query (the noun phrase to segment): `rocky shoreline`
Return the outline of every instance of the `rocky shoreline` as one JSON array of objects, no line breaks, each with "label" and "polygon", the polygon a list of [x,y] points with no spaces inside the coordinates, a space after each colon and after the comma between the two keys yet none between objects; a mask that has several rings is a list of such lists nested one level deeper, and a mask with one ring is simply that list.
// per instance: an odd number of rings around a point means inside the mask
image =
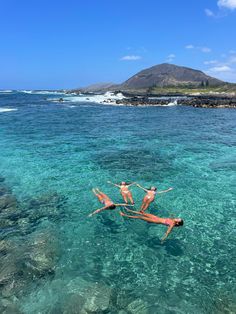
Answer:
[{"label": "rocky shoreline", "polygon": [[186,96],[166,96],[160,95],[162,96],[134,96],[116,100],[116,104],[119,105],[124,104],[122,105],[137,106],[153,106],[182,105],[195,107],[206,108],[236,108],[236,97],[222,96],[202,96],[204,95],[194,96],[190,95]]}]

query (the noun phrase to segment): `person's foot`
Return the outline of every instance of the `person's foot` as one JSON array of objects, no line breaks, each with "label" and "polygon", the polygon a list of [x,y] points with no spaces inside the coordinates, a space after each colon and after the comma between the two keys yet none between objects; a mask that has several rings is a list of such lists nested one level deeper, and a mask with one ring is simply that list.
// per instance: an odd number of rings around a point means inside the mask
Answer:
[{"label": "person's foot", "polygon": [[126,215],[122,212],[120,212],[121,217],[122,216],[124,216]]}]

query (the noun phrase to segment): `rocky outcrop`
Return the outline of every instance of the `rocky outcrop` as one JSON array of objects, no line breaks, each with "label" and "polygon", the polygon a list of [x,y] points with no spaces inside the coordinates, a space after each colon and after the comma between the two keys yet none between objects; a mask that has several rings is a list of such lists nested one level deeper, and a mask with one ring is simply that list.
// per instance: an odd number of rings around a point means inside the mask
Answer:
[{"label": "rocky outcrop", "polygon": [[125,98],[121,100],[116,100],[116,104],[119,104],[133,106],[159,106],[178,105],[183,105],[196,107],[209,108],[236,108],[236,98],[232,97],[210,96],[201,96],[175,97],[140,97],[136,96],[136,97]]}]

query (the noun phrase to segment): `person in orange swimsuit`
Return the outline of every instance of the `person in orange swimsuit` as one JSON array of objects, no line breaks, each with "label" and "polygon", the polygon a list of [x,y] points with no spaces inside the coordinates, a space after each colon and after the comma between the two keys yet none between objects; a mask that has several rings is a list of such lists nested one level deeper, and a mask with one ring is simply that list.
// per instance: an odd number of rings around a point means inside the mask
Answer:
[{"label": "person in orange swimsuit", "polygon": [[[93,216],[93,215],[105,210],[113,210],[118,206],[124,206],[128,204],[115,204],[106,194],[102,192],[97,188],[96,189],[92,189],[93,192],[100,202],[105,205],[105,206],[99,209],[95,210],[95,211],[88,215],[89,217]],[[129,206],[131,206],[130,204]]]},{"label": "person in orange swimsuit", "polygon": [[133,185],[137,183],[134,183],[136,182],[129,184],[128,183],[123,181],[123,182],[120,183],[120,185],[112,183],[111,181],[107,181],[107,183],[111,184],[119,188],[120,190],[120,192],[126,204],[128,204],[128,200],[132,203],[130,204],[134,204],[134,200],[133,199],[132,194],[129,190],[128,188]]},{"label": "person in orange swimsuit", "polygon": [[156,187],[151,187],[150,189],[146,189],[141,186],[142,185],[137,184],[138,187],[144,190],[144,191],[148,193],[144,196],[140,210],[140,212],[142,212],[146,211],[152,202],[154,201],[156,194],[160,194],[168,192],[172,190],[173,190],[173,188],[169,188],[169,189],[158,192]]},{"label": "person in orange swimsuit", "polygon": [[134,213],[137,215],[128,215],[122,212],[120,212],[120,215],[126,217],[134,219],[139,219],[149,222],[147,223],[152,223],[165,225],[169,227],[168,228],[164,236],[162,237],[161,241],[164,241],[168,236],[171,232],[174,227],[176,227],[183,226],[184,222],[181,218],[161,218],[157,216],[150,214],[146,213],[142,213],[131,210],[125,207],[128,212]]}]

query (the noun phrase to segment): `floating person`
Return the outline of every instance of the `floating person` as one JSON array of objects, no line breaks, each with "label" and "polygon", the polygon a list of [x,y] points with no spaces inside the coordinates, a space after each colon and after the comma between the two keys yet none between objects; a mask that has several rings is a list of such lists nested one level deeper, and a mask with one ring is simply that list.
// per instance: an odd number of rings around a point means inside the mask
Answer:
[{"label": "floating person", "polygon": [[[96,189],[92,189],[93,192],[100,202],[105,205],[105,206],[101,208],[96,210],[87,216],[92,217],[93,215],[105,210],[114,210],[116,207],[121,206],[127,206],[127,204],[115,204],[106,194],[102,192],[97,188]],[[132,206],[134,205],[130,205],[128,206]]]},{"label": "floating person", "polygon": [[149,223],[161,224],[164,225],[168,226],[168,228],[165,234],[162,238],[161,241],[164,241],[168,236],[171,232],[174,227],[178,227],[183,226],[184,222],[183,219],[179,218],[161,218],[152,214],[137,212],[129,209],[125,207],[128,212],[135,213],[135,215],[129,215],[122,212],[120,212],[120,214],[121,216],[133,219],[138,219],[146,221]]},{"label": "floating person", "polygon": [[160,194],[168,192],[172,190],[173,190],[173,188],[169,188],[169,189],[157,192],[157,188],[155,187],[151,187],[150,189],[146,189],[141,186],[142,185],[136,184],[137,186],[146,192],[148,193],[144,196],[140,210],[140,212],[142,212],[146,211],[152,202],[154,201],[156,194]]},{"label": "floating person", "polygon": [[120,192],[126,204],[128,204],[128,200],[132,203],[130,204],[134,204],[134,202],[131,191],[129,191],[129,187],[137,183],[134,183],[136,182],[129,184],[128,183],[123,181],[123,182],[120,183],[120,185],[112,183],[111,181],[107,181],[107,183],[111,184],[119,188],[120,190]]}]

